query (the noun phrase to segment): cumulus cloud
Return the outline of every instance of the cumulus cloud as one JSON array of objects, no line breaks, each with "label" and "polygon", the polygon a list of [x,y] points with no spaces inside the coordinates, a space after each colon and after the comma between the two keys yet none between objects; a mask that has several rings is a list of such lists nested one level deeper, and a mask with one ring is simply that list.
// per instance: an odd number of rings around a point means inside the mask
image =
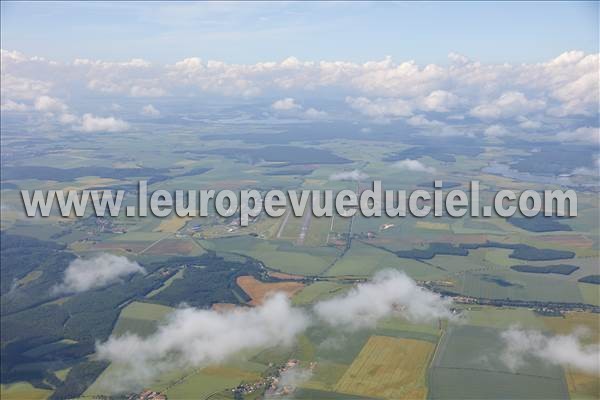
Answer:
[{"label": "cumulus cloud", "polygon": [[304,117],[311,119],[320,119],[325,118],[329,115],[326,112],[312,108],[308,108],[304,113]]},{"label": "cumulus cloud", "polygon": [[494,125],[488,126],[484,131],[484,135],[487,136],[493,137],[504,136],[509,134],[509,132],[505,127],[501,125],[496,124]]},{"label": "cumulus cloud", "polygon": [[[452,301],[417,286],[415,282],[404,274],[393,270],[377,273],[372,282],[360,284],[344,295],[317,303],[312,310],[292,307],[286,295],[282,293],[273,294],[261,305],[254,307],[240,307],[219,311],[185,307],[172,312],[153,334],[143,337],[128,333],[121,336],[111,336],[106,342],[96,344],[96,356],[100,359],[110,361],[115,367],[111,375],[104,377],[105,389],[119,392],[139,389],[160,375],[175,369],[198,368],[225,361],[245,350],[288,346],[311,325],[320,321],[338,327],[338,332],[372,327],[383,318],[398,315],[414,321],[425,321],[440,318],[451,318],[450,305]],[[310,376],[310,372],[297,368],[280,378],[281,385],[296,385]],[[344,340],[342,335],[332,341]]]},{"label": "cumulus cloud", "polygon": [[473,108],[470,113],[473,116],[483,119],[491,119],[508,118],[518,116],[543,109],[546,105],[546,101],[535,99],[528,99],[523,93],[516,91],[504,92],[497,100],[479,105]]},{"label": "cumulus cloud", "polygon": [[444,124],[439,121],[431,120],[430,120],[426,118],[422,115],[416,115],[411,117],[406,120],[407,124],[417,127],[438,128],[443,128]]},{"label": "cumulus cloud", "polygon": [[76,123],[79,119],[80,118],[75,115],[67,112],[62,114],[57,118],[60,123],[65,125],[72,124]]},{"label": "cumulus cloud", "polygon": [[459,98],[454,94],[444,90],[435,90],[426,97],[421,100],[421,108],[427,111],[448,112],[459,104]]},{"label": "cumulus cloud", "polygon": [[17,102],[11,100],[7,100],[0,105],[0,110],[6,112],[24,112],[28,110],[29,110],[29,106],[23,103]]},{"label": "cumulus cloud", "polygon": [[3,99],[8,99],[29,100],[48,93],[53,85],[51,82],[43,81],[38,79],[34,79],[26,77],[21,77],[4,71],[7,68],[2,61],[2,75],[1,73],[2,84],[0,87],[0,91]]},{"label": "cumulus cloud", "polygon": [[[71,125],[73,129],[85,132],[119,132],[127,129],[129,126],[125,121],[112,117],[99,117],[89,113],[80,116],[71,112],[68,105],[61,100],[57,98],[46,95],[36,96],[31,107],[23,103],[18,103],[8,99],[2,103],[2,111],[27,111],[31,109],[40,113],[46,118],[49,118],[63,125]],[[142,112],[148,113],[159,112],[150,105],[143,108]]]},{"label": "cumulus cloud", "polygon": [[148,104],[142,108],[141,113],[142,115],[150,117],[156,117],[160,116],[160,111],[153,106],[152,104]]},{"label": "cumulus cloud", "polygon": [[542,125],[540,121],[533,120],[523,117],[517,118],[518,122],[519,120],[519,127],[525,129],[531,130],[538,129],[542,127]]},{"label": "cumulus cloud", "polygon": [[345,295],[317,303],[314,307],[314,311],[317,317],[329,325],[355,329],[374,327],[379,320],[396,315],[402,316],[414,322],[428,321],[440,318],[452,318],[450,310],[451,300],[419,287],[414,281],[402,272],[394,270],[385,270],[376,274],[371,282],[359,284]]},{"label": "cumulus cloud", "polygon": [[124,277],[136,273],[140,273],[144,274],[145,270],[136,262],[128,260],[126,257],[107,254],[102,254],[93,258],[87,259],[77,259],[71,262],[64,273],[63,282],[54,288],[54,292],[69,293],[75,293],[106,286],[119,281]]},{"label": "cumulus cloud", "polygon": [[356,169],[351,171],[346,171],[335,173],[330,175],[329,179],[333,181],[358,181],[365,180],[369,178],[369,176],[359,170]]},{"label": "cumulus cloud", "polygon": [[271,106],[272,109],[281,112],[285,112],[292,115],[302,118],[311,119],[322,119],[327,117],[329,115],[325,112],[311,107],[305,110],[301,104],[296,103],[295,99],[291,98],[285,98],[275,101]]},{"label": "cumulus cloud", "polygon": [[65,112],[68,108],[61,100],[48,96],[44,95],[35,99],[34,105],[34,109],[38,111],[45,112],[56,113]]},{"label": "cumulus cloud", "polygon": [[112,117],[98,117],[93,115],[89,113],[87,113],[82,116],[81,123],[76,129],[85,132],[120,132],[128,129],[129,125],[123,120]]},{"label": "cumulus cloud", "polygon": [[548,363],[572,367],[587,373],[598,374],[600,370],[600,344],[583,345],[581,339],[586,335],[584,331],[576,331],[569,335],[547,335],[535,330],[525,330],[515,327],[501,333],[501,337],[504,342],[505,346],[501,359],[511,370],[515,370],[526,363],[528,358],[536,358]]},{"label": "cumulus cloud", "polygon": [[372,100],[365,97],[346,97],[346,103],[353,109],[367,116],[377,119],[382,119],[404,117],[408,117],[412,115],[412,107],[410,103],[402,99],[378,99]]},{"label": "cumulus cloud", "polygon": [[572,142],[587,142],[596,144],[600,144],[600,128],[596,127],[581,127],[571,131],[565,131],[559,132],[556,136],[557,139],[561,141]]},{"label": "cumulus cloud", "polygon": [[132,333],[110,338],[105,342],[97,345],[97,357],[115,364],[118,374],[111,376],[108,390],[118,391],[138,389],[162,373],[178,368],[195,368],[224,361],[243,350],[287,346],[292,344],[296,336],[305,330],[309,323],[308,317],[299,309],[294,309],[285,295],[280,293],[269,298],[260,306],[253,308],[239,308],[221,312],[191,308],[178,309],[169,315],[167,321],[153,334],[143,338]]},{"label": "cumulus cloud", "polygon": [[393,167],[403,170],[426,173],[430,174],[434,174],[437,172],[435,168],[427,166],[423,163],[417,160],[411,159],[405,159],[395,162],[393,165]]},{"label": "cumulus cloud", "polygon": [[271,106],[274,110],[283,111],[295,110],[303,108],[298,104],[297,104],[293,98],[285,98],[275,101]]},{"label": "cumulus cloud", "polygon": [[[315,96],[338,93],[348,108],[381,124],[400,119],[433,135],[472,134],[482,130],[481,125],[472,128],[446,123],[457,116],[469,115],[485,122],[499,121],[514,133],[516,129],[536,130],[545,125],[556,126],[556,117],[585,116],[598,118],[600,82],[597,78],[600,65],[600,54],[589,54],[579,51],[569,51],[549,60],[530,64],[520,63],[487,64],[452,52],[449,56],[450,63],[446,65],[419,65],[414,60],[398,61],[388,58],[360,63],[335,60],[305,61],[292,57],[279,61],[259,62],[252,64],[236,64],[190,57],[168,65],[160,65],[137,59],[115,62],[81,59],[70,62],[58,62],[13,51],[2,50],[2,103],[5,111],[17,111],[24,107],[15,107],[13,103],[34,108],[33,101],[41,96],[61,97],[67,89],[70,96],[95,96],[97,92],[136,97],[152,97],[169,95],[190,97],[208,95],[247,97],[276,93],[283,98],[273,104],[273,109],[300,119],[346,118],[347,114],[342,112],[340,116],[313,107],[303,106],[294,99],[308,91]],[[583,127],[579,118],[565,118],[560,124],[566,132]]]}]

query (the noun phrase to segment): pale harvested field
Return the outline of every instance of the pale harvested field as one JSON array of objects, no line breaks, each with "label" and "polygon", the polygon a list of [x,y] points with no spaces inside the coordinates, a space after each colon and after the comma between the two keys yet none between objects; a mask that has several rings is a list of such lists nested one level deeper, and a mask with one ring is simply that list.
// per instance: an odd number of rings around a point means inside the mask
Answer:
[{"label": "pale harvested field", "polygon": [[152,231],[156,232],[175,233],[185,226],[185,225],[192,217],[180,217],[175,215],[170,218],[162,220],[159,226]]},{"label": "pale harvested field", "polygon": [[264,283],[257,280],[251,276],[241,276],[236,279],[237,284],[252,298],[250,305],[258,305],[263,303],[268,294],[276,292],[283,292],[290,298],[304,287],[304,284],[297,282],[284,282]]},{"label": "pale harvested field", "polygon": [[418,340],[380,336],[371,336],[358,355],[336,385],[336,392],[391,399],[426,399],[427,391],[425,378],[428,363],[434,350],[434,344]]},{"label": "pale harvested field", "polygon": [[416,223],[416,227],[419,228],[433,230],[449,230],[450,228],[449,224],[447,223],[442,223],[423,221],[417,221]]},{"label": "pale harvested field", "polygon": [[600,392],[600,380],[597,375],[591,374],[586,374],[569,367],[564,370],[570,396],[575,399],[596,399]]},{"label": "pale harvested field", "polygon": [[564,335],[573,333],[577,329],[583,329],[586,331],[586,335],[582,338],[584,343],[600,343],[600,315],[598,314],[587,312],[569,312],[564,314],[564,317],[542,317],[544,324],[551,330],[558,334]]},{"label": "pale harvested field", "polygon": [[215,303],[210,307],[214,310],[218,312],[227,312],[233,310],[237,307],[237,305],[232,303]]}]

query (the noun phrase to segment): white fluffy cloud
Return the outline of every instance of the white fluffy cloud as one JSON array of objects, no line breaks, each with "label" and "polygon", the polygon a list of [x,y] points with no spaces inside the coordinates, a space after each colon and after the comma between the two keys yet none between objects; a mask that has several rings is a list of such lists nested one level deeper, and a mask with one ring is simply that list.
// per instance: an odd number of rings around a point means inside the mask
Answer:
[{"label": "white fluffy cloud", "polygon": [[64,273],[63,282],[54,289],[57,292],[73,293],[85,291],[101,287],[117,282],[124,277],[136,273],[145,273],[145,270],[136,262],[130,261],[126,257],[107,254],[102,254],[88,260],[79,258],[71,262]]},{"label": "white fluffy cloud", "polygon": [[112,117],[98,117],[93,115],[89,113],[87,113],[82,116],[81,123],[76,129],[85,132],[120,132],[128,129],[129,125],[125,121]]},{"label": "white fluffy cloud", "polygon": [[3,99],[16,100],[30,100],[42,95],[47,94],[50,90],[53,84],[49,82],[36,79],[32,79],[25,77],[20,77],[11,73],[5,72],[5,67],[3,62],[3,70],[1,76],[2,85],[0,87],[0,91]]},{"label": "white fluffy cloud", "polygon": [[[110,62],[99,60],[79,60],[63,63],[2,49],[2,103],[6,112],[19,111],[23,107],[14,107],[13,102],[33,108],[33,100],[43,95],[58,98],[74,97],[69,91],[76,89],[82,96],[94,96],[100,93],[137,97],[222,95],[245,98],[265,95],[282,97],[272,107],[284,117],[291,116],[302,119],[337,118],[335,114],[299,104],[294,98],[325,94],[334,100],[337,92],[339,103],[345,101],[346,107],[359,112],[353,114],[353,118],[366,117],[382,124],[398,118],[431,134],[469,133],[462,128],[449,128],[455,124],[444,125],[455,116],[469,115],[486,123],[500,121],[509,128],[537,130],[545,126],[557,126],[555,118],[578,116],[598,117],[600,83],[597,78],[600,65],[600,55],[573,51],[566,52],[553,59],[532,64],[487,64],[451,52],[448,65],[419,65],[413,60],[395,62],[390,58],[362,63],[339,61],[305,61],[292,57],[280,61],[260,62],[253,64],[234,64],[192,57],[167,65],[160,65],[137,59],[121,62]],[[564,119],[560,126],[573,132],[582,126],[577,119]],[[342,111],[339,117],[346,118],[347,114]]]},{"label": "white fluffy cloud", "polygon": [[487,136],[493,137],[504,136],[509,134],[509,132],[505,127],[501,125],[496,124],[494,125],[488,126],[484,131],[484,135]]},{"label": "white fluffy cloud", "polygon": [[347,97],[346,102],[351,108],[367,116],[377,119],[381,119],[403,117],[408,117],[412,115],[412,105],[408,102],[402,99],[384,99],[380,98],[372,100],[365,97],[359,97],[355,98],[351,97]]},{"label": "white fluffy cloud", "polygon": [[144,338],[130,333],[120,337],[112,337],[97,346],[97,358],[112,361],[118,368],[119,374],[110,377],[107,389],[118,391],[141,387],[162,373],[178,368],[195,368],[224,361],[243,350],[286,346],[292,344],[296,336],[307,328],[309,320],[303,311],[293,308],[285,295],[280,293],[266,300],[263,305],[253,308],[242,308],[221,312],[191,308],[180,309],[170,314],[165,324],[161,325],[156,333]]},{"label": "white fluffy cloud", "polygon": [[413,280],[403,273],[395,270],[385,270],[376,274],[371,282],[360,284],[343,296],[320,302],[315,305],[314,310],[319,319],[330,325],[354,329],[373,327],[379,320],[396,315],[402,316],[412,321],[428,321],[440,318],[452,318],[450,310],[451,300],[443,298],[439,295],[419,287]]},{"label": "white fluffy cloud", "polygon": [[296,103],[295,98],[285,98],[275,101],[271,106],[272,109],[277,111],[286,113],[297,117],[316,120],[325,118],[329,115],[325,112],[311,107],[305,110],[301,104]]},{"label": "white fluffy cloud", "polygon": [[501,357],[505,364],[514,371],[526,362],[529,357],[540,359],[548,363],[565,366],[569,366],[588,373],[596,374],[600,373],[600,344],[583,345],[581,340],[585,333],[578,330],[569,335],[547,335],[535,330],[524,330],[514,327],[500,334],[506,346]]},{"label": "white fluffy cloud", "polygon": [[156,117],[160,116],[160,111],[153,106],[152,104],[148,104],[142,108],[141,113],[142,115],[150,117]]},{"label": "white fluffy cloud", "polygon": [[546,101],[535,99],[528,99],[523,93],[516,91],[504,92],[499,98],[487,103],[482,104],[475,107],[470,111],[470,115],[483,119],[490,119],[509,118],[517,116],[521,116],[532,112],[542,110],[546,105]]},{"label": "white fluffy cloud", "polygon": [[435,168],[427,166],[423,163],[418,160],[410,159],[405,159],[395,162],[393,165],[393,167],[403,170],[411,171],[416,172],[421,172],[430,174],[434,174],[437,172]]},{"label": "white fluffy cloud", "polygon": [[285,111],[301,109],[301,106],[295,102],[296,101],[292,98],[286,98],[275,101],[271,106],[274,110],[283,111]]},{"label": "white fluffy cloud", "polygon": [[61,124],[66,125],[71,125],[79,122],[80,118],[76,115],[71,113],[68,106],[63,101],[59,99],[44,95],[36,98],[33,106],[34,110],[44,114],[45,117],[54,118]]},{"label": "white fluffy cloud", "polygon": [[17,102],[11,100],[7,100],[0,105],[0,110],[6,112],[24,112],[28,110],[29,110],[29,106],[23,103]]},{"label": "white fluffy cloud", "polygon": [[571,131],[564,131],[557,134],[556,138],[561,141],[572,142],[586,142],[596,144],[600,144],[600,128],[596,127],[581,127]]},{"label": "white fluffy cloud", "polygon": [[328,117],[328,114],[324,111],[318,110],[314,108],[309,108],[304,112],[304,116],[309,119],[322,119]]},{"label": "white fluffy cloud", "polygon": [[[8,99],[2,101],[2,112],[22,112],[32,110],[37,111],[45,117],[55,121],[63,125],[70,125],[73,129],[84,132],[120,132],[129,128],[129,124],[122,120],[114,117],[101,117],[88,113],[80,116],[72,112],[67,104],[58,98],[46,95],[41,95],[34,98],[31,106]],[[143,115],[151,115],[156,116],[160,113],[153,107],[150,104],[142,109]]]},{"label": "white fluffy cloud", "polygon": [[444,90],[435,90],[426,97],[421,100],[421,108],[426,111],[447,112],[456,107],[459,103],[459,98],[454,94]]},{"label": "white fluffy cloud", "polygon": [[[414,281],[402,273],[392,270],[379,272],[370,283],[359,284],[344,295],[317,303],[312,310],[292,307],[286,295],[278,293],[268,298],[262,305],[252,308],[240,307],[223,311],[207,310],[186,307],[172,312],[154,334],[144,337],[128,333],[122,336],[111,336],[106,342],[97,344],[96,354],[99,359],[107,360],[114,364],[114,370],[97,383],[108,391],[119,392],[139,389],[158,376],[174,369],[199,368],[224,361],[245,350],[288,346],[312,324],[322,322],[338,327],[339,331],[373,327],[380,319],[397,315],[416,321],[423,321],[440,318],[451,318],[450,300],[418,287]],[[292,385],[310,377],[310,371],[295,369],[282,378]]]},{"label": "white fluffy cloud", "polygon": [[346,171],[335,173],[330,175],[329,179],[333,181],[358,181],[365,180],[369,178],[369,176],[359,170],[356,169],[351,171]]},{"label": "white fluffy cloud", "polygon": [[45,112],[58,113],[65,112],[68,108],[61,100],[48,96],[44,95],[35,99],[34,106],[35,110]]},{"label": "white fluffy cloud", "polygon": [[412,126],[426,128],[441,128],[445,125],[439,121],[431,120],[428,119],[422,115],[414,115],[406,120],[406,123]]},{"label": "white fluffy cloud", "polygon": [[530,130],[534,130],[539,129],[543,126],[542,125],[540,121],[532,120],[525,117],[520,117],[522,118],[517,118],[517,119],[519,123],[519,127],[525,129]]}]

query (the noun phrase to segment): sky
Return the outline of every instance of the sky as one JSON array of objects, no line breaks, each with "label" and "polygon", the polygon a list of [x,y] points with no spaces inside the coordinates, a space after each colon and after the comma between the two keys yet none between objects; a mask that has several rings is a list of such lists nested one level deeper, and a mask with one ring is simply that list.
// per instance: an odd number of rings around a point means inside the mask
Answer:
[{"label": "sky", "polygon": [[161,2],[18,2],[2,1],[2,48],[62,61],[80,58],[115,60],[138,58],[161,64],[172,63],[187,57],[246,64],[262,61],[279,61],[291,56],[304,60],[336,60],[363,62],[390,56],[395,60],[414,60],[421,64],[447,63],[448,52],[456,52],[487,63],[533,63],[547,60],[569,50],[580,50],[589,53],[598,53],[598,2],[451,2],[370,3],[318,2],[259,2],[253,3],[217,2],[200,3],[184,2],[166,4]]},{"label": "sky", "polygon": [[598,3],[446,2],[392,3],[291,2],[236,3],[232,2],[176,3],[146,2],[2,2],[1,108],[3,119],[12,118],[33,131],[96,132],[121,133],[144,129],[140,121],[167,121],[184,124],[183,117],[220,119],[213,107],[228,108],[227,121],[268,123],[352,121],[369,131],[376,125],[395,124],[430,135],[484,135],[492,138],[553,136],[554,140],[600,143],[599,115],[600,53],[598,46]]}]

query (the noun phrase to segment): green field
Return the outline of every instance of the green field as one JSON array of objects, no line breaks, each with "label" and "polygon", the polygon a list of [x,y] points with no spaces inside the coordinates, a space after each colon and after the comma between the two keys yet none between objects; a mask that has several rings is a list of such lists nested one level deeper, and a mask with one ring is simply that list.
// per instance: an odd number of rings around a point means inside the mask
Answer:
[{"label": "green field", "polygon": [[443,337],[436,351],[429,374],[429,399],[477,399],[501,397],[510,398],[544,399],[555,398],[568,398],[568,391],[562,368],[546,365],[540,361],[531,361],[515,371],[511,371],[500,361],[499,356],[502,351],[502,344],[498,330],[487,328],[465,325],[450,327]]}]

